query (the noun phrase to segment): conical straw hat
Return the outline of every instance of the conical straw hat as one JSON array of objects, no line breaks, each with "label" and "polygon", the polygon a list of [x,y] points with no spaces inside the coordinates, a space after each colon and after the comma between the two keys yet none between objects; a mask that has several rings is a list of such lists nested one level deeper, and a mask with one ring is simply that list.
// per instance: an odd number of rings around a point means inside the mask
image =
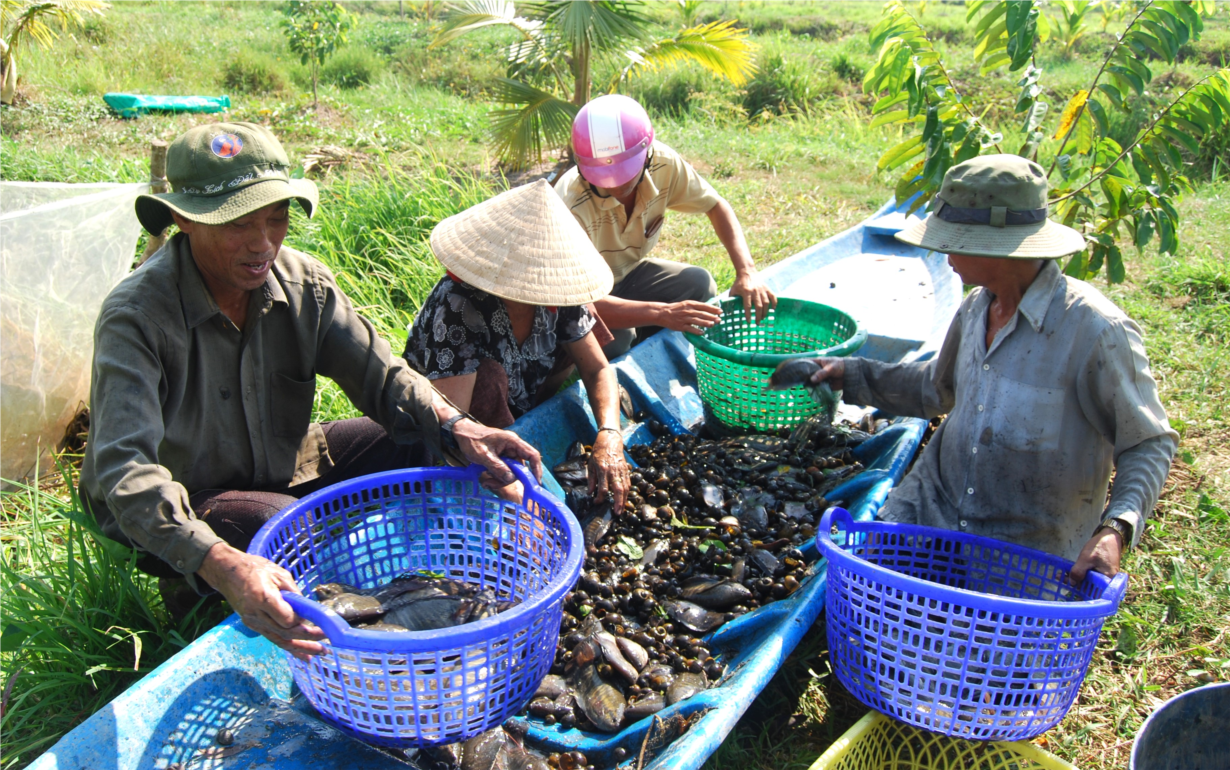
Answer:
[{"label": "conical straw hat", "polygon": [[545,179],[504,192],[443,221],[431,232],[430,245],[436,257],[448,270],[470,286],[509,300],[543,306],[574,306],[589,303],[608,295],[613,285],[613,273],[576,220]]}]

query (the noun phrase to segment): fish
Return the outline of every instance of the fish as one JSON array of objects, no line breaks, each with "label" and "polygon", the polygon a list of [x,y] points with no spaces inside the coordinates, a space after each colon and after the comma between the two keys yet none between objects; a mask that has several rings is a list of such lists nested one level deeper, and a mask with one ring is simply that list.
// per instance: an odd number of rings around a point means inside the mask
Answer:
[{"label": "fish", "polygon": [[561,485],[577,486],[587,484],[588,480],[588,462],[579,457],[559,464],[552,468],[552,473]]},{"label": "fish", "polygon": [[724,507],[724,497],[721,489],[717,486],[708,482],[702,482],[700,485],[701,496],[703,501],[709,508],[720,510]]},{"label": "fish", "polygon": [[617,637],[617,643],[624,658],[636,668],[638,672],[644,669],[648,662],[649,657],[647,652],[644,647],[632,640],[624,637]]},{"label": "fish", "polygon": [[639,676],[639,669],[634,666],[623,656],[616,637],[605,631],[595,635],[595,639],[599,644],[603,657],[613,670],[625,679],[630,685],[635,684]]},{"label": "fish", "polygon": [[461,770],[505,770],[507,766],[507,761],[501,757],[501,753],[506,753],[510,744],[516,745],[502,727],[496,727],[467,740],[462,747]]},{"label": "fish", "polygon": [[815,359],[805,358],[795,358],[783,362],[778,365],[769,379],[766,390],[775,391],[784,390],[801,385],[808,386],[813,375],[820,371],[821,367]]},{"label": "fish", "polygon": [[317,601],[323,602],[324,601],[345,593],[360,595],[363,593],[361,589],[350,585],[338,582],[319,584],[314,590]]},{"label": "fish", "polygon": [[592,663],[579,669],[574,673],[573,682],[578,704],[586,716],[595,727],[605,732],[617,732],[623,722],[627,703],[621,690],[603,679],[598,673],[596,665]]},{"label": "fish", "polygon": [[402,626],[411,631],[421,631],[445,628],[461,624],[458,617],[465,617],[471,609],[468,600],[447,596],[427,599],[400,607],[387,614],[384,621]]},{"label": "fish", "polygon": [[675,672],[670,666],[660,663],[650,663],[643,671],[640,681],[642,687],[646,687],[663,693],[674,682]]},{"label": "fish", "polygon": [[677,676],[674,682],[668,689],[666,695],[666,701],[668,705],[672,705],[705,690],[709,686],[704,673],[696,674],[685,672]]},{"label": "fish", "polygon": [[680,600],[681,601],[664,601],[661,606],[665,609],[669,617],[695,633],[707,633],[722,624],[726,619],[725,614],[712,612],[694,603]]},{"label": "fish", "polygon": [[553,674],[547,674],[540,683],[535,693],[534,697],[544,697],[553,700],[558,698],[567,691],[568,687],[566,680],[561,676]]},{"label": "fish", "polygon": [[662,693],[654,692],[629,701],[625,713],[625,718],[628,723],[636,722],[657,712],[666,707],[666,700]]},{"label": "fish", "polygon": [[764,549],[757,548],[748,553],[748,558],[752,565],[762,576],[773,577],[781,564],[775,555]]},{"label": "fish", "polygon": [[608,501],[595,510],[583,525],[584,540],[587,550],[594,548],[610,528],[612,520],[612,505]]},{"label": "fish", "polygon": [[697,576],[687,580],[681,587],[680,596],[685,599],[708,610],[725,611],[739,605],[745,605],[753,596],[752,592],[741,584],[732,580],[714,578],[707,576]]},{"label": "fish", "polygon": [[362,630],[386,632],[406,632],[409,630],[402,626],[381,621],[359,625],[355,627]]},{"label": "fish", "polygon": [[383,605],[373,597],[350,593],[339,593],[320,603],[325,607],[335,612],[349,623],[359,621],[376,618],[385,613]]}]

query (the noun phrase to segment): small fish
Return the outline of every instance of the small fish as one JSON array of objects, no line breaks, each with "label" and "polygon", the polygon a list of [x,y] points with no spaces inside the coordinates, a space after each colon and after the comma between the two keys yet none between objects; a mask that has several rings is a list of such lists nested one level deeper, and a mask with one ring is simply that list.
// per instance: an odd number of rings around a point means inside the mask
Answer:
[{"label": "small fish", "polygon": [[599,644],[603,657],[613,670],[625,679],[630,684],[635,684],[639,676],[639,669],[634,666],[623,656],[617,638],[605,631],[595,635],[595,639]]},{"label": "small fish", "polygon": [[535,693],[535,697],[544,697],[555,700],[567,691],[567,684],[562,676],[551,674],[547,674],[540,683]]},{"label": "small fish", "polygon": [[501,762],[501,753],[507,750],[507,746],[514,743],[502,727],[496,727],[468,740],[463,744],[462,751],[461,770],[495,770],[506,766],[506,762]]},{"label": "small fish", "polygon": [[585,445],[579,441],[574,441],[569,447],[566,452],[566,461],[576,460],[584,457],[586,453]]},{"label": "small fish", "polygon": [[602,679],[597,670],[597,666],[592,663],[575,671],[573,682],[579,706],[595,727],[605,732],[617,732],[623,721],[627,704],[622,692],[616,687]]},{"label": "small fish", "polygon": [[724,497],[720,488],[715,485],[708,482],[702,482],[700,486],[703,501],[709,508],[721,510],[724,505]]},{"label": "small fish", "polygon": [[612,516],[612,507],[609,501],[599,507],[583,524],[584,541],[587,549],[593,549],[605,535],[611,526]]},{"label": "small fish", "polygon": [[762,575],[768,577],[773,577],[780,565],[780,562],[775,555],[764,549],[756,548],[751,551],[748,558],[755,569]]},{"label": "small fish", "polygon": [[632,640],[624,637],[618,637],[617,641],[620,651],[625,659],[635,667],[639,671],[644,669],[649,659],[648,654],[644,647]]},{"label": "small fish", "polygon": [[747,603],[753,596],[752,592],[741,584],[730,580],[713,578],[706,576],[697,576],[687,580],[681,587],[680,596],[685,599],[708,610],[726,611],[736,606]]},{"label": "small fish", "polygon": [[334,582],[319,585],[314,589],[314,593],[318,601],[324,601],[345,593],[361,595],[362,591],[356,587],[347,584]]},{"label": "small fish", "polygon": [[588,464],[582,457],[568,460],[552,468],[552,473],[560,484],[577,486],[586,484],[588,480]]},{"label": "small fish", "polygon": [[662,693],[654,692],[629,701],[625,713],[625,718],[628,723],[636,722],[657,712],[666,707],[666,700]]},{"label": "small fish", "polygon": [[374,597],[348,593],[340,593],[320,603],[335,612],[349,623],[380,617],[385,611],[383,605]]},{"label": "small fish", "polygon": [[411,631],[421,631],[452,627],[460,624],[459,617],[464,617],[471,609],[466,600],[448,596],[427,599],[400,607],[387,614],[384,619],[386,622],[401,626]]},{"label": "small fish", "polygon": [[673,705],[707,689],[708,683],[704,674],[682,673],[676,677],[675,681],[666,692],[666,701],[668,705]]},{"label": "small fish", "polygon": [[769,380],[766,390],[777,391],[784,390],[801,385],[809,385],[811,377],[822,368],[814,359],[804,358],[796,358],[785,361],[778,365]]},{"label": "small fish", "polygon": [[722,624],[727,619],[724,614],[711,612],[700,606],[691,602],[679,600],[681,601],[665,601],[661,605],[672,619],[695,633],[707,633]]},{"label": "small fish", "polygon": [[355,627],[362,630],[386,632],[406,632],[409,630],[402,626],[381,621],[359,625]]}]

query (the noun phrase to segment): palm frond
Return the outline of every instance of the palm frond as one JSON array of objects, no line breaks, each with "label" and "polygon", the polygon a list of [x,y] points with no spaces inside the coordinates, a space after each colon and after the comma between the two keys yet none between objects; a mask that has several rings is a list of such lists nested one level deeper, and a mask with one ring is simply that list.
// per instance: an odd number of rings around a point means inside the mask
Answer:
[{"label": "palm frond", "polygon": [[579,108],[551,93],[526,83],[506,78],[496,78],[492,94],[496,100],[511,107],[490,111],[489,116],[492,137],[498,155],[513,167],[521,168],[541,159],[544,148],[556,148],[565,146],[570,138],[572,122]]},{"label": "palm frond", "polygon": [[102,0],[45,0],[41,2],[22,2],[18,0],[4,0],[0,5],[0,26],[5,32],[5,38],[11,53],[29,38],[46,48],[54,42],[58,34],[47,22],[57,23],[62,32],[72,26],[84,25],[85,15],[94,14],[101,15],[110,5]]},{"label": "palm frond", "polygon": [[631,63],[617,76],[617,82],[632,74],[637,68],[655,71],[662,67],[690,61],[695,62],[717,75],[727,78],[736,86],[743,85],[757,69],[754,59],[756,46],[747,39],[747,30],[736,27],[734,20],[722,20],[680,31],[675,37],[659,40],[647,48],[628,52]]},{"label": "palm frond", "polygon": [[463,2],[451,4],[443,26],[428,48],[434,48],[452,41],[475,30],[493,26],[510,26],[522,33],[528,40],[532,40],[542,27],[542,22],[518,16],[513,2],[509,0],[467,0]]},{"label": "palm frond", "polygon": [[633,0],[594,0],[586,2],[574,2],[570,0],[546,0],[522,5],[532,17],[540,19],[548,26],[555,28],[570,48],[575,49],[588,46],[597,51],[606,51],[645,38],[645,30],[650,21],[642,12],[644,3]]}]

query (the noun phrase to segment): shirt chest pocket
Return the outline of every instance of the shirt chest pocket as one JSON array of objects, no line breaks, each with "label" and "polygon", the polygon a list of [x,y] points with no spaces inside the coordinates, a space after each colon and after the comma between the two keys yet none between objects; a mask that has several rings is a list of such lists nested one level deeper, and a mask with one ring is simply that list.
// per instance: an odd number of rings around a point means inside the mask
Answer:
[{"label": "shirt chest pocket", "polygon": [[314,400],[316,384],[314,378],[301,382],[281,373],[272,373],[271,378],[271,391],[270,395],[272,428],[274,436],[288,438],[300,438],[305,434],[310,421]]},{"label": "shirt chest pocket", "polygon": [[1013,451],[1034,453],[1058,450],[1063,421],[1065,396],[1064,389],[1033,386],[1000,376],[995,388],[994,398],[995,410],[995,422],[991,424],[995,443]]}]

